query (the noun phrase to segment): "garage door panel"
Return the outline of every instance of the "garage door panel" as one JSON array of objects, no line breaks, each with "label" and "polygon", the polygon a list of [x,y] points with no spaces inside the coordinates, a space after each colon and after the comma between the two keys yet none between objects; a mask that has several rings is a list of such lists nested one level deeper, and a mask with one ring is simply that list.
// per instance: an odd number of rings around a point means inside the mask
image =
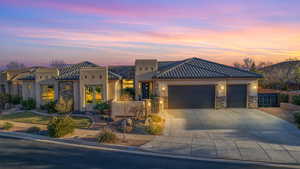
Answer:
[{"label": "garage door panel", "polygon": [[228,85],[227,90],[227,107],[234,108],[244,108],[248,105],[246,105],[247,101],[247,85]]},{"label": "garage door panel", "polygon": [[214,108],[215,96],[215,86],[213,85],[197,85],[195,86],[169,86],[168,89],[168,95],[169,100],[168,101],[168,105],[170,109],[191,108]]}]

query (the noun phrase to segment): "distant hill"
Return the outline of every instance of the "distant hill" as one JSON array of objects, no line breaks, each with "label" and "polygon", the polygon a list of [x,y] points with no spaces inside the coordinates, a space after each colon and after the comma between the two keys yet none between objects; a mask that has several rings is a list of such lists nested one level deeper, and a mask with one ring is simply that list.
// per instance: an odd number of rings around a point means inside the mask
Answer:
[{"label": "distant hill", "polygon": [[267,88],[286,89],[296,89],[298,90],[300,86],[300,77],[298,72],[300,65],[300,61],[284,61],[286,62],[282,62],[268,66],[265,67],[258,70],[264,75],[264,79],[262,82],[262,86]]}]

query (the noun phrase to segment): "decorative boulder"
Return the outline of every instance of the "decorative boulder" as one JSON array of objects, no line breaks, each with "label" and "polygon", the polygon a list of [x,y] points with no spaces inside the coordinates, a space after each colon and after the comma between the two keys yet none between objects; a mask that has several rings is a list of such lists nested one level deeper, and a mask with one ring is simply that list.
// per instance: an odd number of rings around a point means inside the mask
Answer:
[{"label": "decorative boulder", "polygon": [[130,118],[128,118],[121,121],[121,126],[120,127],[121,131],[126,132],[124,133],[128,133],[132,131],[134,127],[133,120]]}]

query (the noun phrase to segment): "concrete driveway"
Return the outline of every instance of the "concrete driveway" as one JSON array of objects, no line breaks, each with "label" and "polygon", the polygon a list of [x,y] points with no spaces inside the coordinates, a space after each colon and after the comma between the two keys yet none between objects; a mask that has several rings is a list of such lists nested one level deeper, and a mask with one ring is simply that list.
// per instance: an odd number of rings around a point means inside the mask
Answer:
[{"label": "concrete driveway", "polygon": [[150,142],[140,147],[146,150],[164,153],[176,154],[201,157],[217,158],[234,159],[256,161],[276,162],[283,163],[300,163],[300,131],[293,125],[286,121],[280,119],[276,117],[255,109],[224,109],[220,110],[206,109],[180,109],[176,110],[167,110],[166,117],[166,127],[163,136],[158,136]]}]

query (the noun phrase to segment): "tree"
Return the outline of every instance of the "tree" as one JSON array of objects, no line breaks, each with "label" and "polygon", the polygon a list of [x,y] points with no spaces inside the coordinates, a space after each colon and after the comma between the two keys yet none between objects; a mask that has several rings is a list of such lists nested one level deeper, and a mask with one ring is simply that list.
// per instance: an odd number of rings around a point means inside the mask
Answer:
[{"label": "tree", "polygon": [[6,65],[6,69],[22,69],[26,67],[25,65],[16,61],[12,61]]},{"label": "tree", "polygon": [[59,68],[64,65],[67,64],[62,60],[54,60],[50,62],[49,66],[55,68]]},{"label": "tree", "polygon": [[236,63],[234,63],[234,67],[235,67],[246,70],[256,69],[255,63],[254,59],[253,59],[249,57],[243,59],[243,63],[234,62]]}]

